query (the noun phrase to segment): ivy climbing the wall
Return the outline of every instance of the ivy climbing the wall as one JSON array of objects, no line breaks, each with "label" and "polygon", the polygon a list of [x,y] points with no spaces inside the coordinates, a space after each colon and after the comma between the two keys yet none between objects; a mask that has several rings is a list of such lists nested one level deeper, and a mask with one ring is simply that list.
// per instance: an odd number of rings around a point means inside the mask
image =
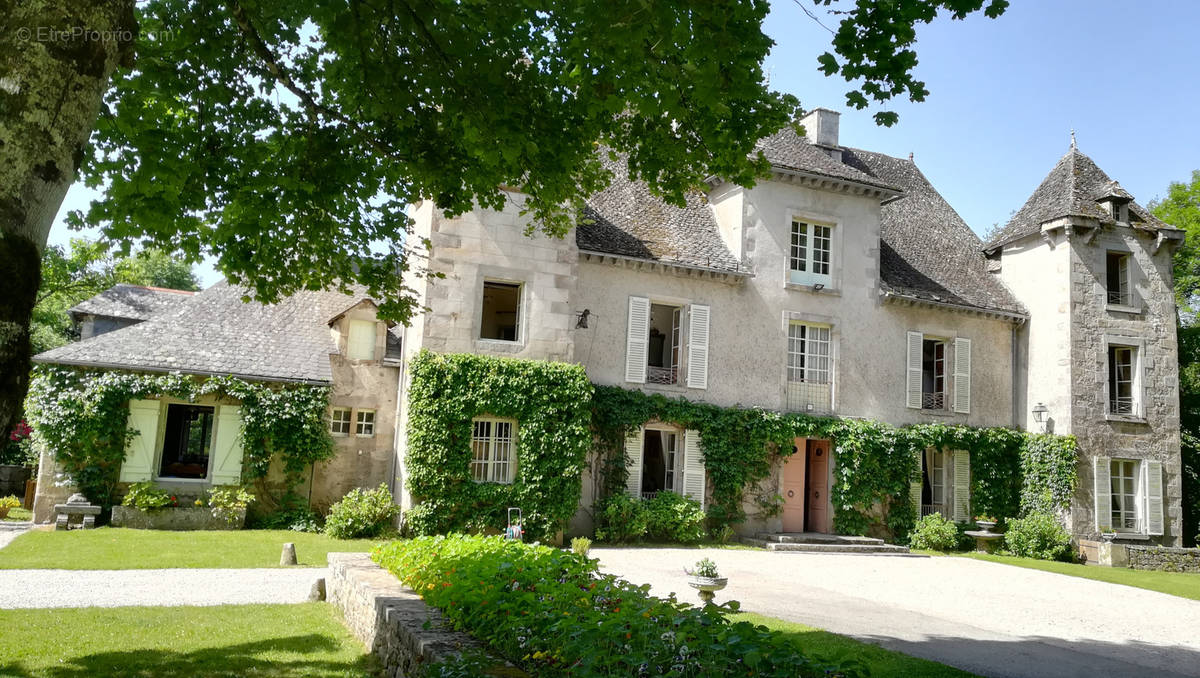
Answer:
[{"label": "ivy climbing the wall", "polygon": [[[592,387],[581,365],[464,354],[438,354],[423,350],[410,363],[406,457],[407,487],[419,505],[405,514],[405,528],[421,535],[505,527],[507,507],[520,507],[524,515],[524,528],[529,538],[547,540],[563,529],[578,507],[586,455],[593,441],[589,427]],[[476,482],[471,475],[473,418],[481,415],[516,421],[516,468],[512,483]]]},{"label": "ivy climbing the wall", "polygon": [[228,376],[203,378],[180,374],[146,374],[39,366],[35,370],[27,402],[27,412],[38,446],[52,451],[60,468],[89,499],[106,507],[112,504],[127,446],[134,433],[128,426],[129,400],[164,397],[193,401],[207,394],[239,400],[243,431],[243,481],[265,480],[273,458],[279,458],[285,478],[285,496],[305,479],[305,471],[314,463],[332,458],[334,450],[325,419],[329,395],[327,387],[254,383]]}]

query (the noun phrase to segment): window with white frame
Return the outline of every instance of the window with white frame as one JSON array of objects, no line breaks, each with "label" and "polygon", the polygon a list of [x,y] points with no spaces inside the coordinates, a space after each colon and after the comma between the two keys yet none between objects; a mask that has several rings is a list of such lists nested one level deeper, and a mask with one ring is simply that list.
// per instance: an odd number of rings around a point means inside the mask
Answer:
[{"label": "window with white frame", "polygon": [[831,411],[831,387],[833,376],[831,350],[831,327],[791,321],[788,326],[787,382],[787,410],[827,413]]},{"label": "window with white frame", "polygon": [[353,319],[348,321],[347,348],[347,357],[353,360],[374,360],[376,356],[376,329],[377,323],[373,321]]},{"label": "window with white frame", "polygon": [[375,410],[357,410],[355,435],[358,437],[372,437],[375,433]]},{"label": "window with white frame", "polygon": [[333,436],[344,437],[349,435],[351,427],[351,410],[348,408],[333,408],[331,416],[330,431]]},{"label": "window with white frame", "polygon": [[1106,291],[1108,304],[1127,306],[1131,305],[1131,287],[1130,266],[1131,256],[1130,252],[1112,251],[1106,251]]},{"label": "window with white frame", "polygon": [[646,382],[653,384],[679,384],[681,376],[680,367],[682,340],[682,310],[680,306],[653,303],[650,306],[650,317],[648,341]]},{"label": "window with white frame", "polygon": [[1139,403],[1137,398],[1136,385],[1137,347],[1111,344],[1108,347],[1108,378],[1109,414],[1135,416],[1139,414]]},{"label": "window with white frame", "polygon": [[515,449],[517,422],[507,419],[476,417],[472,422],[473,427],[471,440],[472,454],[470,469],[472,479],[477,482],[488,482],[510,484],[514,481],[516,468]]},{"label": "window with white frame", "polygon": [[1119,459],[1111,459],[1110,464],[1111,508],[1111,525],[1114,530],[1120,532],[1134,532],[1139,530],[1140,522],[1140,493],[1138,488],[1140,476],[1139,462],[1135,460]]},{"label": "window with white frame", "polygon": [[800,284],[830,286],[832,281],[832,239],[833,227],[829,225],[817,224],[804,220],[793,218],[791,222],[789,258],[789,282]]}]

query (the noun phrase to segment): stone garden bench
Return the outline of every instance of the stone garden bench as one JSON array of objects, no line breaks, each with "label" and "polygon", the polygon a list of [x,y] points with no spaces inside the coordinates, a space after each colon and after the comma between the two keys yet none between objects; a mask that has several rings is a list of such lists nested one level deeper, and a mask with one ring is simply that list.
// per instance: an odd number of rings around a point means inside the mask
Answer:
[{"label": "stone garden bench", "polygon": [[70,529],[71,523],[80,522],[83,529],[91,529],[95,527],[95,521],[101,510],[100,506],[91,504],[82,494],[73,494],[65,504],[58,504],[54,506],[56,517],[55,530],[65,530]]}]

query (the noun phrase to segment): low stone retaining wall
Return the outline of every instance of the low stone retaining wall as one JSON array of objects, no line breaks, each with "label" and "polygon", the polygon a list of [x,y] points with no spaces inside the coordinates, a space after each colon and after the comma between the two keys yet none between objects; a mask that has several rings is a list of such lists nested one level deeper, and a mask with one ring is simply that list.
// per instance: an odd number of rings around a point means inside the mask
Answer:
[{"label": "low stone retaining wall", "polygon": [[182,531],[191,530],[237,530],[243,527],[245,520],[245,509],[240,510],[237,520],[230,522],[212,515],[212,509],[203,507],[189,508],[180,508],[176,507],[147,511],[131,507],[118,505],[112,507],[111,526],[139,529],[172,530]]},{"label": "low stone retaining wall", "polygon": [[[443,619],[439,611],[426,605],[422,599],[388,572],[377,565],[365,553],[329,553],[326,586],[326,600],[341,611],[346,625],[380,661],[388,678],[415,678],[421,675],[421,668],[429,663],[451,658],[472,651],[484,652],[484,645],[467,634],[444,628]],[[502,675],[529,678],[523,671],[508,667]],[[502,660],[496,659],[496,667],[509,666]]]},{"label": "low stone retaining wall", "polygon": [[1187,572],[1200,573],[1200,549],[1193,548],[1189,549],[1165,547],[1126,546],[1129,568],[1141,570],[1150,570],[1174,572]]}]

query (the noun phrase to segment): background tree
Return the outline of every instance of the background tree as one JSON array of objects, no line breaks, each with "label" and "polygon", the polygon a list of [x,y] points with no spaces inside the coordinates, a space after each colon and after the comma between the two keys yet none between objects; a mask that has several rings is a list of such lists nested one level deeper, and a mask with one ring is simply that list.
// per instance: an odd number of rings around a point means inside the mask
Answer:
[{"label": "background tree", "polygon": [[[596,154],[598,147],[625,154],[631,174],[674,203],[711,174],[749,185],[768,168],[753,144],[796,118],[797,99],[767,90],[761,64],[772,43],[762,32],[767,0],[517,0],[372,0],[267,2],[260,0],[147,0],[134,9],[133,0],[0,0],[0,263],[0,426],[5,429],[26,388],[29,317],[36,297],[39,257],[56,210],[78,171],[91,186],[105,186],[106,197],[72,222],[101,225],[108,240],[139,241],[195,259],[212,253],[221,272],[269,303],[292,291],[356,282],[365,285],[391,319],[405,320],[415,303],[398,275],[409,268],[406,204],[429,198],[453,215],[477,205],[498,209],[518,191],[537,228],[556,236],[565,233],[583,198],[609,180]],[[840,71],[878,102],[903,94],[920,99],[923,89],[904,77],[915,66],[910,31],[945,8],[960,17],[982,8],[985,0],[858,0],[841,21],[850,39],[835,39],[833,50],[847,61]],[[1008,2],[989,0],[986,14],[996,17]]]},{"label": "background tree", "polygon": [[1174,256],[1174,284],[1179,315],[1178,338],[1179,347],[1180,411],[1183,471],[1184,541],[1200,541],[1200,325],[1196,318],[1197,302],[1200,297],[1200,170],[1192,172],[1191,182],[1171,182],[1166,199],[1153,201],[1148,205],[1157,218],[1185,231],[1186,239]]},{"label": "background tree", "polygon": [[69,248],[49,245],[42,254],[42,281],[31,319],[31,342],[33,355],[62,345],[76,338],[67,309],[119,283],[124,283],[193,291],[199,289],[199,282],[188,263],[157,250],[145,250],[126,256],[115,256],[104,243],[78,238],[71,240]]}]

